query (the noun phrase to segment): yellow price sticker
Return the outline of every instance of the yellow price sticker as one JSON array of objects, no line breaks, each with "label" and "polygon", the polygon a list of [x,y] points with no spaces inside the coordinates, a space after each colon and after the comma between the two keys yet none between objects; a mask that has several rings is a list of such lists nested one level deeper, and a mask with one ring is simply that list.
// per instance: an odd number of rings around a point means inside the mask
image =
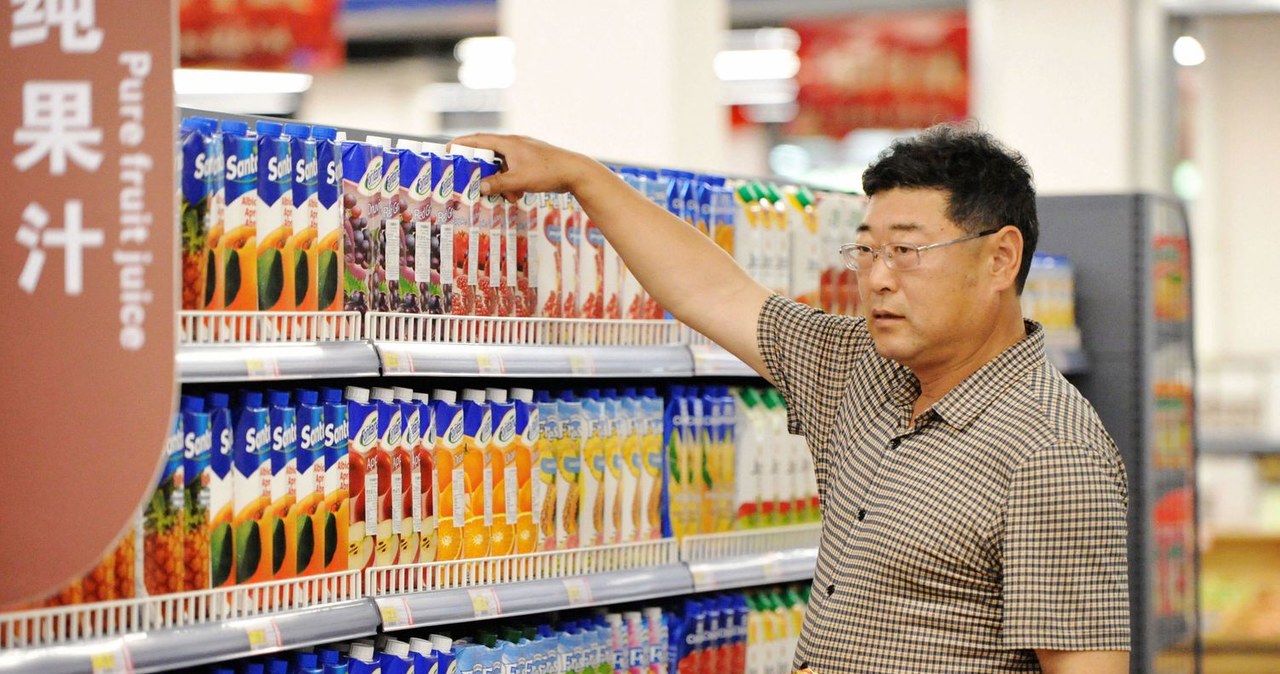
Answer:
[{"label": "yellow price sticker", "polygon": [[248,621],[243,624],[248,640],[250,653],[270,649],[279,649],[282,645],[282,637],[274,620],[270,619]]},{"label": "yellow price sticker", "polygon": [[575,375],[591,375],[595,374],[595,368],[593,358],[588,354],[584,354],[576,353],[569,356],[570,372]]},{"label": "yellow price sticker", "polygon": [[568,602],[570,606],[578,606],[593,603],[593,596],[590,585],[588,580],[583,578],[571,578],[562,580],[568,597]]},{"label": "yellow price sticker", "polygon": [[400,597],[378,601],[384,629],[395,629],[413,626],[413,617],[407,598]]},{"label": "yellow price sticker", "polygon": [[120,641],[115,641],[102,646],[102,650],[90,654],[91,674],[130,674],[133,670],[131,660],[128,655],[124,643]]},{"label": "yellow price sticker", "polygon": [[485,375],[499,375],[504,373],[504,366],[501,358],[498,354],[484,353],[477,353],[476,358],[478,373]]},{"label": "yellow price sticker", "polygon": [[385,374],[413,373],[414,369],[414,364],[411,355],[407,353],[395,351],[386,351],[382,354],[383,358],[383,368]]},{"label": "yellow price sticker", "polygon": [[692,571],[695,589],[699,591],[712,590],[718,586],[714,572],[709,569],[703,568],[694,568]]},{"label": "yellow price sticker", "polygon": [[763,565],[763,575],[766,580],[773,581],[780,579],[784,573],[784,569],[780,561],[774,557],[765,561]]},{"label": "yellow price sticker", "polygon": [[279,376],[279,369],[278,364],[273,358],[247,358],[245,361],[247,377],[251,379],[270,378],[275,378]]},{"label": "yellow price sticker", "polygon": [[468,590],[472,605],[474,617],[478,619],[497,616],[501,614],[501,607],[496,590],[493,588],[473,588]]}]

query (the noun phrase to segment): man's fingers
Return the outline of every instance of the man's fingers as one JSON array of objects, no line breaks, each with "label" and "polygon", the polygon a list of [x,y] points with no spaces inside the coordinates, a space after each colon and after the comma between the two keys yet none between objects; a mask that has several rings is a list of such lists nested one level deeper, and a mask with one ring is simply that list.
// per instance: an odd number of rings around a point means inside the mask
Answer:
[{"label": "man's fingers", "polygon": [[492,150],[499,154],[505,154],[504,149],[508,147],[508,137],[503,135],[495,134],[486,134],[483,133],[467,135],[453,139],[447,146],[450,148],[455,145]]},{"label": "man's fingers", "polygon": [[508,173],[501,173],[482,180],[480,186],[480,192],[484,195],[500,194],[504,195],[515,194],[522,194],[524,190],[516,186]]}]

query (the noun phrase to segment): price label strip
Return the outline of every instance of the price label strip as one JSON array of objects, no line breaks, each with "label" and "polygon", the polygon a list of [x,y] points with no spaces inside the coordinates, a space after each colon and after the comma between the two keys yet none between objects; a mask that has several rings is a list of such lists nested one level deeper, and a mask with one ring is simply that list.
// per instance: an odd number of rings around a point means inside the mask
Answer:
[{"label": "price label strip", "polygon": [[414,372],[414,365],[412,357],[409,353],[388,350],[383,353],[383,364],[384,374],[401,374]]},{"label": "price label strip", "polygon": [[241,622],[239,624],[246,634],[249,641],[249,652],[255,652],[282,648],[283,642],[282,636],[274,619],[267,618]]},{"label": "price label strip", "polygon": [[568,602],[570,607],[593,604],[594,600],[590,584],[587,579],[581,578],[567,578],[562,581],[568,597]]},{"label": "price label strip", "polygon": [[478,374],[485,375],[500,375],[505,373],[504,364],[500,355],[487,353],[477,353],[476,358]]},{"label": "price label strip", "polygon": [[398,597],[378,601],[384,630],[405,628],[410,627],[414,624],[412,612],[406,597]]},{"label": "price label strip", "polygon": [[772,557],[764,561],[763,565],[763,575],[766,581],[776,581],[782,578],[784,574],[784,568],[779,559]]},{"label": "price label strip", "polygon": [[594,375],[596,370],[593,358],[590,354],[582,353],[574,353],[569,356],[570,372],[575,375]]},{"label": "price label strip", "polygon": [[493,617],[501,615],[501,605],[495,588],[472,588],[468,590],[471,601],[473,610],[474,618],[479,619]]},{"label": "price label strip", "polygon": [[280,373],[279,367],[277,362],[274,358],[266,357],[259,358],[247,358],[245,362],[248,379],[271,379],[278,378]]},{"label": "price label strip", "polygon": [[94,646],[89,656],[92,674],[130,674],[134,671],[127,647],[122,640],[114,640],[105,644]]},{"label": "price label strip", "polygon": [[695,589],[699,591],[712,590],[716,589],[718,585],[717,579],[713,571],[704,567],[694,567],[692,571]]}]

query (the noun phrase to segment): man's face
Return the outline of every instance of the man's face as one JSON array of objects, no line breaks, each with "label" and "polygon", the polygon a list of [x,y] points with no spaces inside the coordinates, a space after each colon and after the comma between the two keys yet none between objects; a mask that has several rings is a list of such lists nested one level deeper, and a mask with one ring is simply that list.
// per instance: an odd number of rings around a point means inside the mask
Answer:
[{"label": "man's face", "polygon": [[[944,368],[971,355],[980,345],[996,312],[996,298],[981,271],[984,252],[991,239],[985,237],[920,252],[918,266],[910,269],[888,269],[882,256],[857,273],[863,312],[879,353],[914,370]],[[875,247],[891,244],[929,245],[959,238],[968,234],[946,216],[949,192],[938,189],[891,189],[872,196],[856,241]]]}]

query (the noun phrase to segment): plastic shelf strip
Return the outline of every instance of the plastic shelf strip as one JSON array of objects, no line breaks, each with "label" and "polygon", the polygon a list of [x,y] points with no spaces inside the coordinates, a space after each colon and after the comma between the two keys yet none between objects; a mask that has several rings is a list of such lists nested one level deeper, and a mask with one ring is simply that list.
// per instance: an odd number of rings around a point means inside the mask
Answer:
[{"label": "plastic shelf strip", "polygon": [[201,383],[235,381],[296,379],[328,377],[355,377],[378,376],[380,372],[378,355],[371,344],[364,341],[298,344],[186,345],[179,347],[176,359],[180,380],[185,383]]}]

